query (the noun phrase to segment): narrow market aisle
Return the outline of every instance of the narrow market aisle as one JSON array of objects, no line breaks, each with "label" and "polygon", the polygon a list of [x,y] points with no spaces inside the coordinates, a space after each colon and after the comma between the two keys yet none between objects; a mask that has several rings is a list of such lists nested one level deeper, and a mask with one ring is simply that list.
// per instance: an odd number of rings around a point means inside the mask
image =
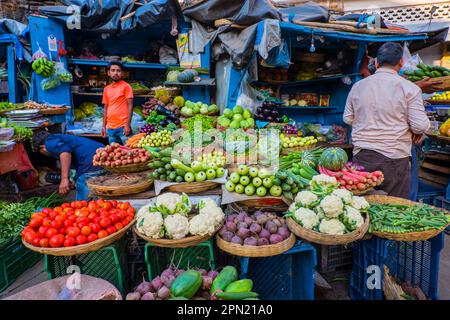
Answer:
[{"label": "narrow market aisle", "polygon": [[450,242],[450,235],[445,234],[445,244],[440,256],[439,277],[439,300],[450,300]]},{"label": "narrow market aisle", "polygon": [[4,291],[0,293],[0,299],[6,298],[6,297],[17,293],[27,288],[31,287],[48,280],[48,276],[44,269],[44,258],[34,266],[28,270],[24,273],[18,278]]}]

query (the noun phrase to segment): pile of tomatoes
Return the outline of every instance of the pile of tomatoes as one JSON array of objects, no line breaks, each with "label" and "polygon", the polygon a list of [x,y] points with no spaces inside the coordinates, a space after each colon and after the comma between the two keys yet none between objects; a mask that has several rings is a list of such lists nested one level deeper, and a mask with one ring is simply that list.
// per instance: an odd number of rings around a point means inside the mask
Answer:
[{"label": "pile of tomatoes", "polygon": [[29,224],[25,227],[21,233],[22,238],[28,243],[37,247],[47,247],[51,248],[68,247],[89,243],[106,237],[115,233],[129,224],[134,220],[135,210],[128,202],[108,201],[100,199],[93,201],[76,201],[69,203],[65,203],[58,207],[52,208],[45,208],[40,212],[35,212],[31,217]]}]

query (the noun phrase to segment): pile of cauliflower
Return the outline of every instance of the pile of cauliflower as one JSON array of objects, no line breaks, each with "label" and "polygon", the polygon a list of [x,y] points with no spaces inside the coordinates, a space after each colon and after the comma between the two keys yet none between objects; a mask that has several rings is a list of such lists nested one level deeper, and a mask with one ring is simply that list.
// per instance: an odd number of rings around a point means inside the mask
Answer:
[{"label": "pile of cauliflower", "polygon": [[[330,192],[323,193],[306,190],[299,192],[296,196],[293,204],[289,207],[289,211],[294,220],[305,228],[331,235],[342,235],[354,231],[363,225],[364,219],[361,212],[367,212],[370,205],[363,197],[354,196],[351,192],[346,189],[335,189]],[[333,181],[326,181],[328,185],[332,185]]]},{"label": "pile of cauliflower", "polygon": [[212,235],[222,224],[225,216],[221,208],[211,199],[201,200],[198,205],[198,209],[199,213],[190,219],[188,216],[192,209],[191,203],[188,196],[184,193],[181,195],[174,193],[165,193],[156,198],[155,204],[146,205],[139,210],[137,216],[137,227],[138,231],[148,237],[155,239],[165,238],[174,239],[180,239],[184,238],[188,235],[196,235],[203,236],[208,234]]}]

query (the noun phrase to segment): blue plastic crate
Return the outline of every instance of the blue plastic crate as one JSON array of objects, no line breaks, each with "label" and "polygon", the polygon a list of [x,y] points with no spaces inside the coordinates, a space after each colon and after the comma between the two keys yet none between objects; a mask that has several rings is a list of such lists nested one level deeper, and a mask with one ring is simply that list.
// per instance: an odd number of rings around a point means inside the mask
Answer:
[{"label": "blue plastic crate", "polygon": [[[433,205],[437,207],[442,208],[446,210],[450,211],[450,201],[448,200],[443,196],[439,197],[436,197],[434,200]],[[450,226],[446,228],[445,232],[446,234],[450,234]]]},{"label": "blue plastic crate", "polygon": [[258,292],[261,300],[314,300],[314,273],[317,261],[315,248],[310,244],[298,242],[294,247],[282,254],[270,257],[258,258],[252,258],[244,257],[240,258],[241,268],[241,278],[248,278],[253,280],[254,286],[253,291]]},{"label": "blue plastic crate", "polygon": [[434,203],[434,199],[441,196],[445,196],[445,189],[440,190],[442,191],[424,192],[419,192],[417,198],[417,202],[425,203],[426,204],[433,205]]},{"label": "blue plastic crate", "polygon": [[[408,282],[415,287],[419,286],[427,297],[434,300],[438,300],[438,286],[439,264],[440,253],[444,245],[444,234],[442,233],[431,239],[424,241],[404,242],[393,241],[376,237],[369,240],[357,242],[354,247],[353,255],[354,259],[353,270],[350,276],[349,297],[354,300],[383,300],[382,284],[383,266],[387,264],[391,274],[403,281]],[[378,265],[380,277],[378,283],[380,285],[370,290],[368,284],[373,284],[375,272],[368,267]]]}]

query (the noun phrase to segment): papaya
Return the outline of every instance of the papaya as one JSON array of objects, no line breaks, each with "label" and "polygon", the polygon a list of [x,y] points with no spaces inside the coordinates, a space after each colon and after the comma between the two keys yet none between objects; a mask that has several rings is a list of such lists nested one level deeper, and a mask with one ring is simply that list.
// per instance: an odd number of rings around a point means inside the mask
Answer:
[{"label": "papaya", "polygon": [[258,293],[254,292],[219,292],[215,294],[215,295],[221,299],[226,300],[242,300],[250,298],[256,298],[258,297]]},{"label": "papaya", "polygon": [[253,281],[250,279],[241,279],[243,280],[238,280],[231,283],[226,287],[224,291],[227,292],[249,292],[252,290],[253,286]]},{"label": "papaya", "polygon": [[235,267],[231,266],[225,266],[219,274],[214,280],[212,284],[210,292],[211,292],[211,294],[219,290],[223,291],[229,284],[237,280],[238,278],[238,273]]},{"label": "papaya", "polygon": [[171,286],[170,287],[170,294],[172,298],[177,297],[183,297],[189,299],[193,297],[197,292],[200,288],[202,284],[202,277],[200,272],[195,270],[187,270],[176,277]]}]

